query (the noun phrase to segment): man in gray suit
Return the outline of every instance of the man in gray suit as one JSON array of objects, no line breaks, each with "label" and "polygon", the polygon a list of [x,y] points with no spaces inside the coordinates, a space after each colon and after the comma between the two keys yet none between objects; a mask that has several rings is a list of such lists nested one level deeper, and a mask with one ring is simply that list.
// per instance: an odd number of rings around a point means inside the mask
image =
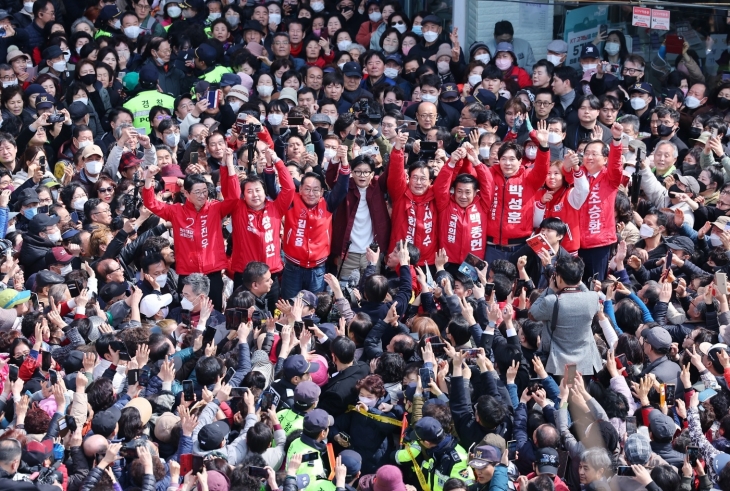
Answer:
[{"label": "man in gray suit", "polygon": [[550,374],[563,375],[565,364],[575,364],[578,372],[585,375],[591,375],[602,368],[602,361],[595,342],[591,328],[593,317],[601,308],[598,294],[588,290],[581,280],[584,269],[583,260],[579,257],[568,256],[559,258],[555,265],[555,274],[550,281],[550,285],[535,302],[529,311],[534,319],[545,323],[541,340],[541,349],[549,355],[546,369]]}]

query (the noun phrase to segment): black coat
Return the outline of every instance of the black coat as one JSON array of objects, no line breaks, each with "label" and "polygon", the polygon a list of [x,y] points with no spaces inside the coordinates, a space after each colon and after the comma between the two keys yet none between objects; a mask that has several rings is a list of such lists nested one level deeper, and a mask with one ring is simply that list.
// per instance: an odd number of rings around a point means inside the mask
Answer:
[{"label": "black coat", "polygon": [[353,365],[341,371],[335,376],[331,376],[328,381],[323,387],[317,408],[327,411],[331,415],[335,416],[344,413],[349,405],[354,405],[358,399],[358,395],[355,389],[356,384],[370,373],[370,368],[368,364],[361,362],[355,362]]},{"label": "black coat", "polygon": [[24,237],[19,259],[20,264],[24,269],[26,275],[29,276],[37,272],[47,268],[45,257],[47,252],[55,246],[49,239],[41,237],[35,234],[28,233]]}]

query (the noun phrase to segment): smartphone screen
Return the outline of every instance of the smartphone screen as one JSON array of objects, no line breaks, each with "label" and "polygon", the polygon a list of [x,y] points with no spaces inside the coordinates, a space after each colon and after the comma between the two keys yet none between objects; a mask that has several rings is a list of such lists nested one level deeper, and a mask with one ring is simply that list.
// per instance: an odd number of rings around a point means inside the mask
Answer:
[{"label": "smartphone screen", "polygon": [[419,368],[419,374],[421,378],[422,388],[422,390],[426,391],[430,390],[431,375],[431,371],[429,369],[425,368],[421,368],[420,370]]},{"label": "smartphone screen", "polygon": [[483,269],[486,265],[485,261],[484,261],[480,259],[475,255],[471,253],[469,253],[465,259],[465,262],[470,265],[479,270]]},{"label": "smartphone screen", "polygon": [[51,353],[46,351],[42,351],[42,363],[41,370],[45,372],[48,372],[51,367],[52,364],[52,360]]},{"label": "smartphone screen", "polygon": [[618,476],[631,477],[635,477],[635,474],[633,470],[630,466],[618,466],[616,475]]},{"label": "smartphone screen", "polygon": [[268,472],[265,468],[261,467],[253,466],[249,466],[249,475],[252,477],[266,479],[268,478]]},{"label": "smartphone screen", "polygon": [[302,463],[306,462],[310,462],[315,460],[319,457],[319,453],[317,452],[308,452],[310,453],[303,454],[302,457]]},{"label": "smartphone screen", "polygon": [[665,384],[665,399],[667,406],[674,406],[675,402],[676,384]]},{"label": "smartphone screen", "polygon": [[203,456],[197,455],[193,455],[192,458],[192,470],[194,474],[201,473],[203,469],[204,465],[204,460]]},{"label": "smartphone screen", "polygon": [[183,382],[183,393],[186,401],[193,401],[195,398],[194,386],[194,382],[191,380],[186,380],[184,381]]},{"label": "smartphone screen", "polygon": [[574,384],[574,380],[576,376],[576,364],[568,364],[567,367],[565,374],[566,382],[567,384],[572,386]]},{"label": "smartphone screen", "polygon": [[50,383],[51,385],[55,385],[58,383],[58,379],[57,372],[54,370],[49,370],[49,377]]},{"label": "smartphone screen", "polygon": [[626,432],[629,436],[632,434],[636,433],[637,429],[636,422],[636,417],[634,416],[627,416],[626,419]]},{"label": "smartphone screen", "polygon": [[208,91],[207,96],[206,95],[208,102],[208,108],[216,108],[218,105],[218,90],[211,90],[213,91]]},{"label": "smartphone screen", "polygon": [[198,152],[191,152],[190,155],[190,163],[191,165],[195,165],[198,164],[198,158],[199,160]]},{"label": "smartphone screen", "polygon": [[215,338],[216,332],[215,328],[211,326],[207,326],[203,334],[203,338],[204,344],[206,346],[212,342],[213,342],[214,338]]},{"label": "smartphone screen", "polygon": [[14,365],[9,365],[9,379],[12,383],[13,382],[17,381],[18,377],[19,367],[18,367]]},{"label": "smartphone screen", "polygon": [[182,310],[180,316],[181,314],[181,323],[190,328],[191,327],[191,312],[188,310]]},{"label": "smartphone screen", "polygon": [[300,126],[304,124],[304,118],[302,117],[289,117],[288,119],[287,117],[288,124],[291,126]]},{"label": "smartphone screen", "polygon": [[146,367],[140,370],[138,381],[139,385],[143,386],[147,386],[149,382],[151,371],[149,367]]},{"label": "smartphone screen", "polygon": [[225,313],[226,327],[227,330],[237,330],[238,326],[235,322],[236,320],[236,311],[235,307],[230,309],[226,309]]},{"label": "smartphone screen", "polygon": [[517,446],[517,442],[516,440],[512,440],[507,442],[508,453],[508,457],[510,461],[512,461],[516,459]]},{"label": "smartphone screen", "polygon": [[494,283],[485,283],[485,298],[489,298],[492,294],[494,290]]},{"label": "smartphone screen", "polygon": [[231,367],[230,369],[229,367],[225,375],[223,381],[224,384],[228,384],[233,376],[235,375],[235,369]]},{"label": "smartphone screen", "polygon": [[127,371],[127,381],[130,386],[137,384],[139,380],[139,369],[132,369]]},{"label": "smartphone screen", "polygon": [[695,446],[688,446],[687,449],[686,453],[688,458],[689,463],[694,467],[696,464],[700,456],[699,447]]}]

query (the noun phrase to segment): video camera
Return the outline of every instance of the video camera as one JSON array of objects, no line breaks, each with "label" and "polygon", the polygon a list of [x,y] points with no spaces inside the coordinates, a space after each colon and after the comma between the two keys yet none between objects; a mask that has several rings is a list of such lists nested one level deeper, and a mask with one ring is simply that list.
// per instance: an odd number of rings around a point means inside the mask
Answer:
[{"label": "video camera", "polygon": [[352,110],[356,115],[358,124],[379,123],[383,117],[377,110],[377,109],[370,106],[370,101],[366,98],[361,98],[352,106]]},{"label": "video camera", "polygon": [[134,219],[139,218],[140,214],[139,208],[141,207],[143,203],[140,194],[140,188],[144,185],[144,181],[139,176],[139,170],[134,175],[133,180],[134,186],[134,190],[131,195],[125,194],[123,197],[124,210],[122,214],[123,217],[129,219]]},{"label": "video camera", "polygon": [[261,125],[250,123],[244,126],[246,133],[246,147],[248,155],[248,161],[250,170],[250,174],[255,175],[257,174],[256,167],[254,164],[254,160],[256,145],[259,140],[257,133],[262,131]]}]

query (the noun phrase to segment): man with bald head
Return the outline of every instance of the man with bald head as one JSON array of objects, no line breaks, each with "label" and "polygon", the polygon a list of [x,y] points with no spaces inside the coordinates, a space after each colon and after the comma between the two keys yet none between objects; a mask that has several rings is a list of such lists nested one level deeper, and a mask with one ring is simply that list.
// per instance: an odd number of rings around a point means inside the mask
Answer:
[{"label": "man with bald head", "polygon": [[100,435],[94,434],[85,439],[82,446],[85,456],[89,458],[94,458],[98,454],[105,454],[108,448],[109,444],[108,439]]},{"label": "man with bald head", "polygon": [[[418,139],[425,141],[425,137],[428,129],[435,127],[443,127],[449,129],[453,128],[459,125],[460,111],[450,105],[443,102],[442,98],[447,97],[459,96],[458,92],[454,93],[450,90],[444,91],[439,76],[432,74],[425,74],[420,77],[421,103],[412,105],[407,108],[405,112],[406,116],[416,119],[418,123]],[[436,114],[428,121],[424,121],[424,114]],[[445,87],[449,89],[452,88],[448,83]],[[410,135],[415,138],[417,135]]]}]

